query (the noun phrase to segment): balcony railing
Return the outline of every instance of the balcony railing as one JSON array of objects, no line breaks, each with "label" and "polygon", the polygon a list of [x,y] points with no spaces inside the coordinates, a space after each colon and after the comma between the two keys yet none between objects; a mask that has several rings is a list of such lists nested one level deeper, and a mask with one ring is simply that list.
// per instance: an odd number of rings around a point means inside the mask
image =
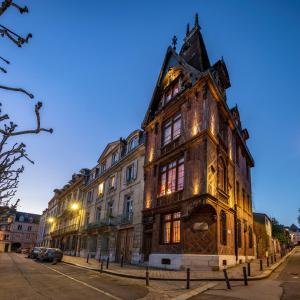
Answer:
[{"label": "balcony railing", "polygon": [[50,232],[51,235],[61,235],[69,233],[78,231],[79,227],[78,224],[74,224],[72,225],[71,225],[61,228],[55,230]]},{"label": "balcony railing", "polygon": [[115,226],[127,224],[131,224],[133,220],[133,214],[132,212],[130,213],[125,213],[121,215],[114,217],[107,217],[103,218],[98,221],[91,223],[86,224],[83,226],[81,228],[82,231],[88,231],[92,230],[99,229],[106,226]]}]

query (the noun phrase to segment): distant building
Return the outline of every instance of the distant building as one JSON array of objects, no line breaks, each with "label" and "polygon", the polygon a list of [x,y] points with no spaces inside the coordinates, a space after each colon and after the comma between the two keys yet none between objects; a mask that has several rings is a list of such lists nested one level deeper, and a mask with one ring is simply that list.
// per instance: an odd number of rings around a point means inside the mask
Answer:
[{"label": "distant building", "polygon": [[254,232],[256,236],[256,250],[257,258],[262,258],[267,257],[273,254],[272,228],[272,224],[271,220],[266,214],[262,213],[253,213],[254,228]]},{"label": "distant building", "polygon": [[5,252],[15,251],[19,248],[29,248],[33,247],[36,243],[38,230],[39,226],[40,215],[23,212],[16,212],[12,214],[7,218],[2,218],[0,230],[0,251]]},{"label": "distant building", "polygon": [[12,245],[11,238],[12,234],[11,233],[11,229],[13,225],[14,215],[15,217],[15,210],[11,211],[8,207],[0,207],[0,252],[10,252],[11,250],[11,243]]},{"label": "distant building", "polygon": [[291,242],[294,245],[300,245],[300,228],[299,228],[294,224],[292,224],[288,229],[290,234]]},{"label": "distant building", "polygon": [[40,215],[23,212],[17,212],[14,219],[11,230],[12,231],[11,240],[12,244],[11,251],[13,251],[19,248],[30,248],[34,246],[36,242],[39,225]]}]

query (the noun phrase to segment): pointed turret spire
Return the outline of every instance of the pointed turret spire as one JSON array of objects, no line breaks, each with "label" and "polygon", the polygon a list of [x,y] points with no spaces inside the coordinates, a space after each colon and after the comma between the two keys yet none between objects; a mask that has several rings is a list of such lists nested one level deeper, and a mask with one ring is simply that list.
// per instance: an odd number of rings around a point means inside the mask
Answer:
[{"label": "pointed turret spire", "polygon": [[195,22],[194,26],[199,28],[200,27],[199,24],[199,20],[198,13],[196,13],[195,16]]},{"label": "pointed turret spire", "polygon": [[195,15],[195,22],[194,27],[190,32],[188,27],[186,38],[184,39],[184,43],[180,51],[180,56],[184,58],[186,62],[195,68],[201,71],[205,71],[210,67],[210,63],[202,35],[200,31],[199,18],[197,12]]},{"label": "pointed turret spire", "polygon": [[189,24],[188,22],[186,32],[186,36],[188,36],[190,32],[190,29]]}]

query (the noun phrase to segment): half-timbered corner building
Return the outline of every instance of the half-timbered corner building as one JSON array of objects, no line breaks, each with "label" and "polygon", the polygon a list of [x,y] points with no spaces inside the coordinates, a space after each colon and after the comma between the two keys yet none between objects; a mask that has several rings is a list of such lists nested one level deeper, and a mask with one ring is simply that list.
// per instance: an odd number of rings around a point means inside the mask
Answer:
[{"label": "half-timbered corner building", "polygon": [[249,135],[246,129],[242,127],[237,106],[231,109],[227,105],[226,90],[231,86],[227,69],[223,59],[211,64],[207,53],[196,14],[195,24],[191,31],[188,29],[180,52],[176,52],[176,37],[173,38],[173,47],[168,47],[156,86],[142,125],[146,133],[145,182],[143,220],[143,245],[144,259],[149,261],[150,266],[178,269],[184,267],[217,269],[225,265],[231,265],[254,257],[252,201],[251,196],[251,178],[250,169],[255,165],[246,143]]}]

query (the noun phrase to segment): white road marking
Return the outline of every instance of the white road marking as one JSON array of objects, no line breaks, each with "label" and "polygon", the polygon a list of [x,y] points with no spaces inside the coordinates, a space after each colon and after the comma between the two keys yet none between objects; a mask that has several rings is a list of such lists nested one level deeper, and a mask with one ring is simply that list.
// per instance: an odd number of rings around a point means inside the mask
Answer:
[{"label": "white road marking", "polygon": [[53,271],[70,279],[92,289],[99,292],[100,293],[105,294],[107,296],[112,298],[116,300],[124,300],[120,298],[102,290],[86,283],[70,276],[59,271],[50,267],[43,265],[47,268]]}]

